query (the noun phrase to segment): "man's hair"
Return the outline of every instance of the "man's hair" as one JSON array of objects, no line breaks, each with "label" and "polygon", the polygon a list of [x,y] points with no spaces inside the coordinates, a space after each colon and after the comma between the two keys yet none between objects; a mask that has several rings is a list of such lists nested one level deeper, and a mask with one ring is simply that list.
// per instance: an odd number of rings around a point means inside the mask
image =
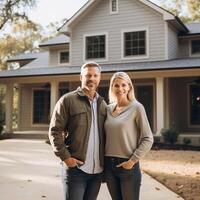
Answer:
[{"label": "man's hair", "polygon": [[88,62],[84,63],[81,67],[81,75],[82,73],[85,68],[93,67],[97,67],[99,70],[99,72],[101,72],[101,68],[99,64],[93,61]]}]

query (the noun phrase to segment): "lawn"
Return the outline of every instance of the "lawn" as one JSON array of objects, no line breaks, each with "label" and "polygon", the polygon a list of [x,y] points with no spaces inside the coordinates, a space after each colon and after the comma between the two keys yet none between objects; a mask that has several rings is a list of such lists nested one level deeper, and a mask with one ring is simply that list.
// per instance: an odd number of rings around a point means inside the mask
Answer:
[{"label": "lawn", "polygon": [[152,150],[141,160],[142,170],[144,171],[175,192],[186,200],[200,200],[200,151],[194,151],[172,150]]}]

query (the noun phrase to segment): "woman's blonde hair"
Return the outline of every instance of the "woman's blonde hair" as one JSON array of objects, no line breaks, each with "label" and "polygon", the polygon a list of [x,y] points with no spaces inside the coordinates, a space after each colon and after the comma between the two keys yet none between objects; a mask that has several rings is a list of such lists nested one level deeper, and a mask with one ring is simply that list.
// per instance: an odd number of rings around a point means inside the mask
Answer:
[{"label": "woman's blonde hair", "polygon": [[128,95],[127,97],[129,101],[131,101],[135,99],[134,88],[131,80],[128,74],[124,72],[117,72],[115,73],[114,73],[112,77],[111,77],[109,89],[109,102],[112,103],[117,101],[117,99],[113,91],[113,85],[115,80],[119,78],[124,80],[129,84],[130,88],[129,93],[128,91]]}]

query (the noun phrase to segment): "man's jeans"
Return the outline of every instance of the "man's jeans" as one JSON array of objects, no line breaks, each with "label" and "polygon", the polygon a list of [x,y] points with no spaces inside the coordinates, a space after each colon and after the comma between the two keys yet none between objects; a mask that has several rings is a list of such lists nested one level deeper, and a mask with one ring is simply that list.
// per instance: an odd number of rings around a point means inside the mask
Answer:
[{"label": "man's jeans", "polygon": [[141,173],[140,169],[139,162],[134,165],[132,169],[125,169],[121,167],[117,167],[115,166],[129,159],[127,159],[114,157],[106,157],[105,160],[105,178],[112,200],[139,200],[140,187],[141,183]]},{"label": "man's jeans", "polygon": [[93,174],[88,174],[84,172],[76,167],[72,168],[67,168],[65,164],[63,162],[62,164],[62,180],[64,192],[64,200],[96,200],[98,194],[100,189],[103,173]]}]

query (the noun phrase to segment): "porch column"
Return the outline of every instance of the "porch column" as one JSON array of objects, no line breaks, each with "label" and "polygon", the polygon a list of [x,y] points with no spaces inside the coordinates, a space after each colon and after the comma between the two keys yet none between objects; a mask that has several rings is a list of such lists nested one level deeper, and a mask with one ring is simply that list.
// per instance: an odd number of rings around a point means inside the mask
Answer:
[{"label": "porch column", "polygon": [[54,107],[55,105],[58,100],[58,89],[59,83],[56,81],[52,81],[50,82],[51,86],[51,92],[50,107],[50,115],[51,117],[54,109]]},{"label": "porch column", "polygon": [[6,100],[5,105],[6,103],[6,108],[5,119],[6,127],[5,129],[6,133],[12,133],[12,121],[13,105],[13,88],[14,84],[12,83],[8,83],[10,84],[6,84]]},{"label": "porch column", "polygon": [[157,119],[157,128],[156,135],[160,135],[160,132],[163,127],[164,129],[164,78],[160,77],[156,78],[156,101],[157,99],[156,103]]}]

